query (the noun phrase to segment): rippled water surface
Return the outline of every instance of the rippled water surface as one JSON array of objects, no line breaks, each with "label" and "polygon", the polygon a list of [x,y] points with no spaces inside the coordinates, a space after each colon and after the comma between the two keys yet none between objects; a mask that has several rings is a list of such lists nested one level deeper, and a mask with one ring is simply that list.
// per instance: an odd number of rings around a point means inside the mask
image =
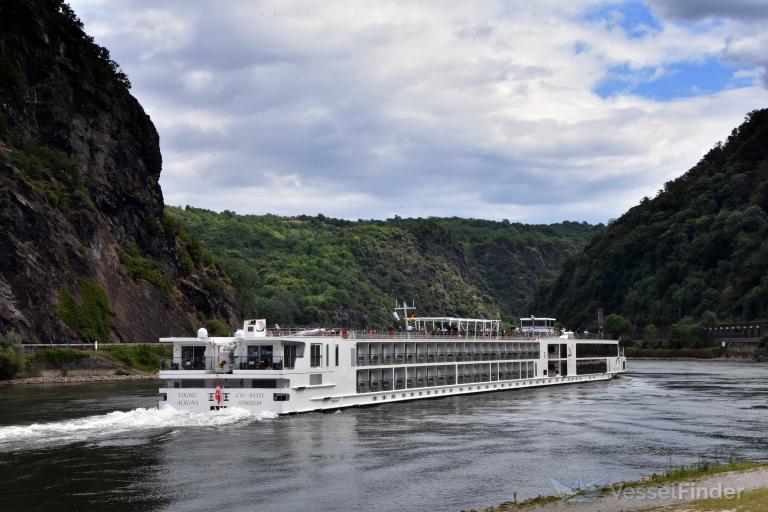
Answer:
[{"label": "rippled water surface", "polygon": [[630,374],[609,382],[510,391],[348,410],[331,414],[316,413],[280,418],[259,417],[229,409],[225,414],[173,414],[155,409],[157,382],[14,388],[0,388],[0,502],[3,510],[193,510],[335,511],[450,510],[491,505],[510,499],[515,491],[519,498],[554,493],[550,480],[592,482],[631,479],[703,458],[768,458],[768,366],[749,363],[630,361]]}]

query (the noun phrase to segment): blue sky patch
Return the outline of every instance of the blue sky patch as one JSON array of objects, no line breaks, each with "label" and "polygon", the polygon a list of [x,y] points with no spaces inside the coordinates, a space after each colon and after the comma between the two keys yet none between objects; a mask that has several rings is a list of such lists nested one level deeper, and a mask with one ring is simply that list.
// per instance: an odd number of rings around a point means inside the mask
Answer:
[{"label": "blue sky patch", "polygon": [[646,68],[632,70],[625,64],[610,68],[607,75],[593,90],[603,98],[623,94],[633,94],[655,100],[666,100],[710,94],[729,89],[754,85],[752,77],[735,77],[736,67],[723,64],[717,57],[711,57],[706,60],[678,62],[666,66],[662,69]]},{"label": "blue sky patch", "polygon": [[650,33],[654,33],[661,29],[661,24],[654,17],[649,7],[645,4],[638,1],[631,0],[623,3],[606,3],[600,6],[589,9],[584,16],[584,19],[589,22],[604,22],[609,26],[621,26],[631,39],[641,39]]}]

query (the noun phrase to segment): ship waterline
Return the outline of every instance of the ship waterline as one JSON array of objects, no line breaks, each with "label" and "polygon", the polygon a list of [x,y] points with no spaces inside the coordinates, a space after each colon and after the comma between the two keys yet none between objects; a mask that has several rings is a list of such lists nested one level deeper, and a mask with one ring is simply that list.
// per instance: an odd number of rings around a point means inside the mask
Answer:
[{"label": "ship waterline", "polygon": [[164,361],[160,374],[166,385],[160,389],[160,407],[199,411],[236,407],[259,413],[290,414],[450,396],[607,380],[626,371],[626,360],[616,340],[577,338],[570,332],[556,337],[553,332],[519,332],[509,335],[502,332],[498,320],[439,317],[410,318],[402,332],[384,332],[313,329],[300,331],[268,330],[264,320],[248,320],[234,337],[209,337],[203,328],[195,338],[162,338],[160,342],[173,344],[173,357]]}]

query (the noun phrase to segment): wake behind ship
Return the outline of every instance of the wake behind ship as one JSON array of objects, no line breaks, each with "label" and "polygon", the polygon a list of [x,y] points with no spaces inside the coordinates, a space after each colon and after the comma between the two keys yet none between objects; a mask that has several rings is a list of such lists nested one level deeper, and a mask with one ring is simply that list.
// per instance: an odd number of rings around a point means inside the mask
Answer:
[{"label": "wake behind ship", "polygon": [[233,337],[209,337],[203,328],[196,337],[162,338],[159,342],[173,344],[173,357],[163,361],[160,377],[166,385],[160,389],[160,406],[193,411],[204,411],[232,407],[242,408],[257,413],[289,414],[465,394],[594,381],[607,380],[625,371],[626,360],[616,340],[577,338],[571,332],[558,336],[551,318],[525,318],[513,334],[502,333],[499,320],[412,316],[405,319],[405,330],[380,332],[336,329],[285,330],[268,328],[265,320],[247,320]]}]

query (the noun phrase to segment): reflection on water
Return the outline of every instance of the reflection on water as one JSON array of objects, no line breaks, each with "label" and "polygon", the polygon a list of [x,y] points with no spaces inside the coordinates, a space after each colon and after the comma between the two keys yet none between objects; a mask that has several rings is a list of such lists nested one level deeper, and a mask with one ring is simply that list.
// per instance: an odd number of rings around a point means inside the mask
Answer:
[{"label": "reflection on water", "polygon": [[[265,420],[230,413],[229,417],[165,417],[158,411],[108,412],[153,406],[157,384],[141,383],[1,389],[4,407],[0,427],[0,500],[6,510],[99,508],[108,504],[114,510],[209,510],[219,506],[232,510],[457,510],[475,505],[486,506],[509,499],[515,491],[519,498],[552,493],[549,477],[563,481],[611,481],[635,478],[704,457],[765,458],[768,446],[766,365],[736,363],[631,361],[631,374],[610,382],[512,391],[348,410],[331,414],[309,414]],[[34,421],[50,424],[26,429],[16,428]]]}]

